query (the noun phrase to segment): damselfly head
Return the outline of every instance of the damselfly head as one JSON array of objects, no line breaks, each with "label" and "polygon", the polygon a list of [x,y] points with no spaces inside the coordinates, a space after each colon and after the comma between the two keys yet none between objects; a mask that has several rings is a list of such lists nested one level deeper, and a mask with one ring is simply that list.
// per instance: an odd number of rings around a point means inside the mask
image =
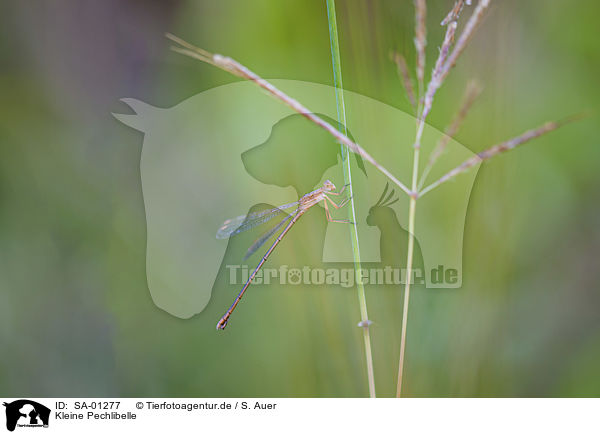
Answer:
[{"label": "damselfly head", "polygon": [[323,188],[328,191],[332,191],[336,189],[335,185],[329,180],[326,180],[323,185]]}]

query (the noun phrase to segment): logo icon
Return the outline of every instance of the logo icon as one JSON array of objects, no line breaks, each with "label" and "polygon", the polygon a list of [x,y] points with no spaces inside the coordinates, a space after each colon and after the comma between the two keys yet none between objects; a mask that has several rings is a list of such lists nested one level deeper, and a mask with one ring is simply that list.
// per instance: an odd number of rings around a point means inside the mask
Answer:
[{"label": "logo icon", "polygon": [[14,431],[16,427],[48,427],[50,414],[51,410],[43,405],[31,400],[22,399],[7,403],[2,403],[6,408],[6,428],[10,431]]}]

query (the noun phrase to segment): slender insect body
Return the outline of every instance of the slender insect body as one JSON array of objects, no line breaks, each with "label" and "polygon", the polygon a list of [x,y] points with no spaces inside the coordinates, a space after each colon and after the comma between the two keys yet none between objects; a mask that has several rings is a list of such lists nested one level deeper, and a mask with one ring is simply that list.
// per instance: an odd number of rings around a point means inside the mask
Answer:
[{"label": "slender insect body", "polygon": [[322,187],[304,195],[299,201],[276,208],[231,219],[225,221],[217,233],[217,238],[225,238],[236,234],[254,227],[271,219],[278,215],[284,214],[282,210],[297,205],[296,212],[289,215],[272,229],[258,239],[248,250],[246,258],[252,254],[287,222],[287,224],[267,251],[244,285],[231,306],[219,321],[216,328],[222,330],[226,327],[230,317],[234,310],[258,272],[275,248],[291,228],[305,212],[318,203],[323,202],[328,222],[334,222],[353,223],[345,220],[335,220],[331,218],[328,206],[328,202],[337,209],[348,203],[349,197],[337,205],[327,194],[338,196],[342,194],[346,187],[345,185],[339,192],[334,192],[335,186],[331,181],[327,180]]}]

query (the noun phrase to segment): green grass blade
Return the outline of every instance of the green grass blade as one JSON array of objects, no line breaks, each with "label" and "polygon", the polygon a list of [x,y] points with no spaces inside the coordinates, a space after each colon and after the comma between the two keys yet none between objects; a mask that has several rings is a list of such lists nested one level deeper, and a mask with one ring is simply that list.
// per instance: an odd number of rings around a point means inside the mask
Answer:
[{"label": "green grass blade", "polygon": [[[347,135],[346,117],[343,90],[340,54],[339,49],[339,43],[334,0],[326,0],[330,38],[330,42],[338,121],[343,129],[343,133]],[[365,289],[362,280],[358,278],[357,285],[361,317],[361,324],[363,324],[363,333],[370,397],[376,396],[370,336],[368,314],[366,300]],[[349,218],[352,222],[357,222],[352,187],[351,167],[348,148],[342,144],[341,149],[344,179],[349,189],[350,200],[348,208]],[[362,275],[357,223],[349,226],[352,243],[353,256],[355,269],[358,276]]]}]

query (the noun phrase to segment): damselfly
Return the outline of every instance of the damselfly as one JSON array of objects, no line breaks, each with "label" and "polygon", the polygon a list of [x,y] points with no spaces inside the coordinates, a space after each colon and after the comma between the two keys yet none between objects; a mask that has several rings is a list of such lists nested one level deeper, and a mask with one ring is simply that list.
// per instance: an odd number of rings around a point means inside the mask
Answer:
[{"label": "damselfly", "polygon": [[348,220],[333,219],[329,210],[328,203],[336,209],[343,207],[349,202],[350,196],[337,205],[329,196],[341,196],[348,185],[344,185],[339,192],[333,192],[336,188],[332,181],[326,180],[322,187],[305,195],[298,201],[267,210],[253,213],[226,220],[216,234],[219,239],[227,238],[255,227],[285,213],[284,209],[295,208],[294,212],[288,215],[280,222],[256,240],[249,248],[244,258],[245,260],[257,250],[280,229],[284,228],[263,257],[244,285],[231,306],[218,322],[217,329],[225,329],[231,315],[258,272],[275,248],[291,228],[306,211],[319,202],[323,202],[328,222],[354,223]]}]

